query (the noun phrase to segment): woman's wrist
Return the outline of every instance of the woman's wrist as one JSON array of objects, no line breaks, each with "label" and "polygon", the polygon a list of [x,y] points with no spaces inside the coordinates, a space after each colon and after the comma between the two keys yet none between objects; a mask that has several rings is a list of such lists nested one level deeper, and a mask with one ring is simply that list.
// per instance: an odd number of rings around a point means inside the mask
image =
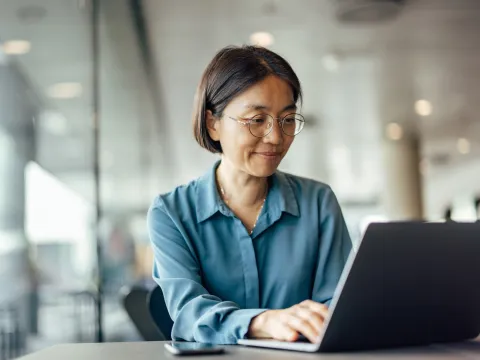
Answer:
[{"label": "woman's wrist", "polygon": [[265,326],[267,321],[267,319],[271,310],[268,310],[256,316],[251,320],[247,334],[248,339],[249,338],[269,338],[268,334],[265,330]]}]

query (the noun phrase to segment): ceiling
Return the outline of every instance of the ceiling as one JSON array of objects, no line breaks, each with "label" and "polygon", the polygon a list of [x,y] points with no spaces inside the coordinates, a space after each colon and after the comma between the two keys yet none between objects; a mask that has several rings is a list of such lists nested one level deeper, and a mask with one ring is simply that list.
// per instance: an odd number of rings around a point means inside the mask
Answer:
[{"label": "ceiling", "polygon": [[[251,32],[270,31],[276,40],[271,49],[286,57],[299,75],[305,94],[303,111],[310,124],[295,141],[292,149],[282,165],[285,170],[329,182],[343,203],[370,203],[381,195],[383,168],[381,160],[385,124],[392,122],[400,123],[407,132],[418,133],[422,140],[422,153],[426,160],[425,183],[434,190],[436,176],[472,167],[480,157],[480,43],[477,38],[480,31],[480,2],[476,0],[410,0],[397,18],[387,22],[358,25],[339,23],[334,16],[333,0],[299,0],[295,1],[257,0],[143,0],[155,67],[150,77],[156,77],[160,88],[156,98],[152,100],[132,21],[126,1],[104,0],[102,4],[101,27],[101,74],[102,198],[105,208],[119,211],[144,210],[156,193],[166,191],[203,173],[216,157],[198,148],[193,138],[190,122],[194,92],[202,71],[215,52],[225,45],[247,43]],[[22,38],[32,41],[32,51],[27,55],[13,59],[26,74],[44,109],[62,114],[67,121],[66,131],[57,134],[38,123],[40,141],[39,158],[41,164],[91,200],[93,192],[92,161],[92,60],[87,0],[0,0],[0,40]],[[83,86],[82,97],[71,100],[52,100],[44,95],[49,85],[64,81],[80,82]],[[433,105],[433,114],[423,119],[414,113],[414,101],[427,98]],[[469,155],[460,155],[455,147],[459,137],[467,137],[473,146]],[[326,54],[338,59],[339,68],[336,72],[327,71],[322,62]],[[40,3],[43,11],[32,20],[24,9]],[[428,191],[429,209],[438,209],[441,203]],[[473,179],[468,182],[473,190],[477,181]],[[162,115],[155,117],[155,105]]]}]

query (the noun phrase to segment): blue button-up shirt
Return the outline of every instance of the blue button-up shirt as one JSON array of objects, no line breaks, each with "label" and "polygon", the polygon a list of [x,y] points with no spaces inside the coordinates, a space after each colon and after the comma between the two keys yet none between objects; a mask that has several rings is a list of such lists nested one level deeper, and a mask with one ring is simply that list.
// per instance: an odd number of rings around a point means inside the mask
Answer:
[{"label": "blue button-up shirt", "polygon": [[337,200],[330,187],[322,183],[278,171],[269,178],[269,191],[264,205],[252,234],[248,232],[240,220],[232,213],[219,196],[215,179],[217,163],[206,175],[155,199],[148,213],[148,229],[154,252],[153,277],[162,289],[168,310],[174,322],[172,339],[180,340],[227,344],[233,344],[245,336],[252,318],[267,309],[280,309],[289,307],[308,299],[329,304],[351,249],[351,241]]}]

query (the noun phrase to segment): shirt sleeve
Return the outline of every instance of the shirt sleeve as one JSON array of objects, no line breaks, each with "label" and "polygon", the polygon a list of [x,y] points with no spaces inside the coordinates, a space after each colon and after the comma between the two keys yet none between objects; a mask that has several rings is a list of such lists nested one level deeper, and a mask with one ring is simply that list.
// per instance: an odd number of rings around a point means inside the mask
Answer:
[{"label": "shirt sleeve", "polygon": [[336,288],[352,248],[352,244],[345,221],[336,197],[332,190],[329,187],[320,201],[320,232],[319,239],[320,243],[319,247],[318,262],[312,294],[312,300],[329,305],[333,297]]},{"label": "shirt sleeve", "polygon": [[148,212],[147,219],[148,230],[154,253],[153,278],[162,289],[167,307],[174,324],[172,331],[172,340],[180,340],[219,344],[235,344],[237,340],[246,337],[251,319],[266,309],[241,309],[235,302],[223,301],[217,297],[212,295],[203,287],[199,262],[182,226],[179,222],[174,220],[167,212],[162,199],[158,197]]}]

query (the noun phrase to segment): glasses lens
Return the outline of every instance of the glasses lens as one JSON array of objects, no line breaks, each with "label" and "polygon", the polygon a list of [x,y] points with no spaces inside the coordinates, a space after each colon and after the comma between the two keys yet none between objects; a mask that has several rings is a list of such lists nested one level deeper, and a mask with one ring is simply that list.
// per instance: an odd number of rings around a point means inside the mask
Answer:
[{"label": "glasses lens", "polygon": [[259,114],[251,118],[250,125],[250,131],[254,136],[259,137],[263,137],[267,135],[270,131],[273,124],[273,119],[270,115],[266,114]]},{"label": "glasses lens", "polygon": [[282,126],[283,131],[286,135],[293,136],[297,135],[303,128],[304,126],[305,121],[303,116],[299,114],[289,114],[283,119]]}]

